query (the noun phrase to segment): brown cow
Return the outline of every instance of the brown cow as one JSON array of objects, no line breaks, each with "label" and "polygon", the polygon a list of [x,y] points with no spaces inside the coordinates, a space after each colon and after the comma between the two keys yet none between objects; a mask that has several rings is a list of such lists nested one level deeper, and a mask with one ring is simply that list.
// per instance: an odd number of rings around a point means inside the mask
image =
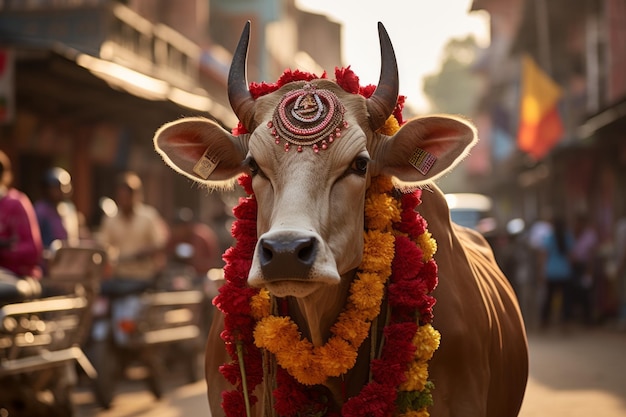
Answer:
[{"label": "brown cow", "polygon": [[[438,245],[435,258],[439,267],[439,285],[435,291],[434,326],[441,334],[441,344],[430,363],[430,378],[435,384],[431,416],[475,416],[508,417],[517,415],[522,401],[528,374],[527,344],[521,315],[511,287],[498,268],[489,247],[479,234],[451,223],[445,199],[433,180],[453,168],[477,141],[474,127],[465,120],[448,116],[434,116],[411,119],[390,137],[377,132],[394,110],[398,94],[398,78],[394,52],[384,28],[379,24],[382,68],[378,87],[370,98],[348,93],[335,83],[324,79],[291,83],[254,101],[249,91],[245,75],[249,28],[248,22],[235,53],[229,77],[229,95],[233,109],[249,133],[234,136],[211,121],[199,118],[183,119],[163,126],[155,136],[155,147],[171,167],[194,180],[213,186],[229,181],[243,173],[249,173],[258,204],[257,245],[248,278],[249,286],[266,288],[274,297],[291,297],[298,311],[292,313],[301,331],[318,347],[329,337],[330,328],[346,303],[346,289],[362,259],[365,192],[373,176],[390,175],[399,189],[425,188],[419,209]],[[225,415],[220,407],[222,390],[234,389],[218,371],[219,365],[231,361],[219,336],[224,324],[219,314],[210,333],[206,373],[212,417]],[[347,388],[348,396],[361,390],[369,361],[360,356],[355,367],[340,378],[329,378],[325,383],[339,406]],[[322,143],[308,131],[302,131],[288,123],[317,117],[322,120],[316,128],[335,128],[340,134],[332,144]],[[253,408],[253,415],[264,415],[264,391],[272,382],[264,381],[258,388],[259,404]],[[274,138],[300,134],[288,140],[291,151],[276,145]],[[428,164],[409,164],[409,157],[418,149]],[[290,115],[283,109],[291,105]],[[272,129],[278,123],[278,134]]]}]

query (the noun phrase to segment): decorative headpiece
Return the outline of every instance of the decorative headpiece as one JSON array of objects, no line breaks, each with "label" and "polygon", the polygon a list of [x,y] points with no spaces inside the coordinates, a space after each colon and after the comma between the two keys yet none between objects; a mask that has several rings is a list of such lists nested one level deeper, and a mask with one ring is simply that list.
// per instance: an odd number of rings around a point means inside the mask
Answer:
[{"label": "decorative headpiece", "polygon": [[344,119],[345,109],[333,92],[323,89],[317,89],[312,83],[306,83],[303,88],[289,92],[282,98],[275,111],[272,120],[267,123],[276,144],[280,144],[283,139],[285,152],[290,150],[291,145],[297,146],[297,151],[302,152],[304,146],[312,146],[313,152],[318,153],[320,149],[325,150],[336,139],[341,136],[341,129],[349,126]]}]

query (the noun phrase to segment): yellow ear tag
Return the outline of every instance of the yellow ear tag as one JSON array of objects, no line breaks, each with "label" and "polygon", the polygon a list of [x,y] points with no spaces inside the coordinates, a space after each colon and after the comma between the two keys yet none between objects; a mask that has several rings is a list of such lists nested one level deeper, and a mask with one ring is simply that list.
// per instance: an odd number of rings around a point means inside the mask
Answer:
[{"label": "yellow ear tag", "polygon": [[209,149],[207,148],[203,155],[193,167],[193,172],[202,178],[206,180],[218,165],[219,160],[218,162],[217,158],[208,154]]},{"label": "yellow ear tag", "polygon": [[423,175],[427,175],[430,170],[436,161],[437,157],[430,153],[422,149],[417,148],[413,153],[409,159],[409,163]]}]

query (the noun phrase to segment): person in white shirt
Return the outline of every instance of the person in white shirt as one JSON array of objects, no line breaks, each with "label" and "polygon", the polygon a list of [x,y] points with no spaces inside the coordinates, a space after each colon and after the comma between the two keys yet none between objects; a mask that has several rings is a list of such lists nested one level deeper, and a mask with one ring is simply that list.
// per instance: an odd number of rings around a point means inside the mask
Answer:
[{"label": "person in white shirt", "polygon": [[155,278],[165,265],[165,250],[169,235],[167,225],[155,208],[144,204],[141,179],[134,172],[125,172],[118,180],[115,197],[118,208],[116,214],[104,218],[99,235],[100,242],[108,252],[112,267],[112,283],[103,282],[103,293],[110,289],[111,285],[125,288],[130,291],[146,288],[152,284]]}]

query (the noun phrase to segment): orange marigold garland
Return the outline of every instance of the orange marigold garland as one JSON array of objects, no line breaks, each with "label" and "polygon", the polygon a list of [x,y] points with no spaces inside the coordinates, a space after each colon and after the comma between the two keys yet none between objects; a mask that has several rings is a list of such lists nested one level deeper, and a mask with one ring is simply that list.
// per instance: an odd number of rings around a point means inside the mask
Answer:
[{"label": "orange marigold garland", "polygon": [[[249,176],[242,176],[239,181],[250,197],[241,199],[234,211],[237,218],[232,231],[238,243],[224,254],[226,283],[214,303],[225,314],[225,329],[221,336],[233,361],[219,369],[236,390],[224,392],[222,406],[228,417],[242,417],[250,414],[250,408],[257,400],[253,394],[254,389],[263,379],[262,355],[257,345],[274,353],[277,363],[274,409],[278,416],[291,417],[316,416],[371,417],[427,417],[432,400],[430,392],[433,386],[428,380],[428,362],[439,345],[439,334],[431,325],[434,300],[429,294],[437,285],[437,268],[433,256],[437,246],[426,228],[426,221],[414,210],[420,202],[420,190],[403,195],[394,190],[389,178],[374,178],[368,191],[365,209],[366,228],[363,261],[351,288],[346,308],[332,328],[332,336],[324,346],[315,347],[301,337],[298,327],[287,317],[270,316],[270,297],[267,291],[249,288],[246,282],[256,241],[256,204]],[[379,315],[383,297],[387,297],[390,315],[383,331],[384,337],[381,355],[370,362],[371,380],[357,396],[347,399],[339,414],[329,403],[326,389],[321,385],[328,377],[343,375],[354,366],[358,348],[369,333],[371,322]],[[254,97],[270,92],[291,81],[318,78],[309,74],[287,71],[276,84],[250,85]],[[369,96],[374,88],[358,86],[358,79],[349,68],[335,71],[338,84],[349,91]],[[380,131],[385,134],[393,134],[402,123],[401,112],[404,97],[400,97],[394,114]],[[240,124],[233,132],[240,133],[245,131]]]}]

